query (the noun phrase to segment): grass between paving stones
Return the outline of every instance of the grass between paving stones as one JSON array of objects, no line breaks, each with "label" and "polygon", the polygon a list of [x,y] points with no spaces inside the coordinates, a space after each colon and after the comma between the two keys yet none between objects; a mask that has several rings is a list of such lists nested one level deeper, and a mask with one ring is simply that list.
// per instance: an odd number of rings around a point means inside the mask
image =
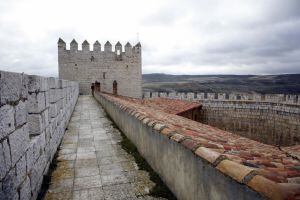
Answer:
[{"label": "grass between paving stones", "polygon": [[140,170],[143,170],[148,172],[150,177],[150,180],[155,183],[155,185],[150,191],[149,195],[155,197],[160,197],[165,198],[171,200],[176,200],[176,198],[166,185],[164,183],[159,176],[151,167],[147,162],[139,153],[137,149],[133,143],[120,131],[121,133],[122,138],[123,138],[120,144],[125,151],[130,154],[135,158],[135,162],[136,162]]}]

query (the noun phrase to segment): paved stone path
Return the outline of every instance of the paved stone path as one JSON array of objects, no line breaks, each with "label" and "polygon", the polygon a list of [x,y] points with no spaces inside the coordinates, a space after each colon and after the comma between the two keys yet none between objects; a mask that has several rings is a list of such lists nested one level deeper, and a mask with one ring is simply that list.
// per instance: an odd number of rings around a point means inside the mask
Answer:
[{"label": "paved stone path", "polygon": [[119,131],[112,126],[113,123],[107,118],[105,113],[100,104],[98,104],[94,98],[90,96],[80,96],[62,142],[58,155],[58,159],[57,168],[53,171],[49,188],[44,199],[76,199],[89,200],[136,199],[157,199],[147,195],[150,189],[154,184],[150,180],[147,172],[139,170],[135,162],[133,157],[125,152],[118,143],[122,138]]}]

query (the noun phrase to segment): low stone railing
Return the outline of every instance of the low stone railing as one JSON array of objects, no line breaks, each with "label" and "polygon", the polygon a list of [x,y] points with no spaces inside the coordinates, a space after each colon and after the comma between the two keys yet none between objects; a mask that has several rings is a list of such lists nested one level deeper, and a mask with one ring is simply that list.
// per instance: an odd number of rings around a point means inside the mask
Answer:
[{"label": "low stone railing", "polygon": [[42,184],[43,179],[43,175],[47,174],[51,162],[59,145],[77,100],[79,92],[78,83],[70,81],[61,80],[51,77],[51,78],[15,73],[0,71],[0,100],[1,104],[0,111],[0,199],[36,199]]}]

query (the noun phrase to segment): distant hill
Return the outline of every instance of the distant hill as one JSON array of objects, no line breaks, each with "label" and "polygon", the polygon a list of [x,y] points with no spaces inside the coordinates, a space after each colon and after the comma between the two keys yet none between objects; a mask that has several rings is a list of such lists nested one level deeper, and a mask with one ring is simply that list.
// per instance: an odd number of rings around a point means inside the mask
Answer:
[{"label": "distant hill", "polygon": [[300,74],[272,75],[179,75],[157,74],[143,74],[143,91],[160,91],[195,92],[224,92],[228,93],[233,92],[247,92],[270,93],[296,94],[300,94]]}]

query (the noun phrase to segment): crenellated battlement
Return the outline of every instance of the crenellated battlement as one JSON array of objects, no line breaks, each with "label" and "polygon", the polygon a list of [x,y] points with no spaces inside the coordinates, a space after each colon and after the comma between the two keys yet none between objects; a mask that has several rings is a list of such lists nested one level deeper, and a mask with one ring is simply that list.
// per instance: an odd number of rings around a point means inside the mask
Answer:
[{"label": "crenellated battlement", "polygon": [[187,100],[194,101],[212,100],[219,101],[243,101],[264,102],[271,102],[275,103],[292,104],[300,105],[300,95],[284,94],[270,94],[248,93],[207,93],[185,92],[144,92],[143,95],[144,98],[154,98],[161,97],[175,99]]},{"label": "crenellated battlement", "polygon": [[103,51],[102,48],[101,44],[97,39],[93,45],[93,49],[91,49],[90,44],[87,40],[83,40],[85,41],[81,44],[81,49],[80,51],[78,47],[78,43],[74,38],[70,43],[70,47],[68,50],[66,43],[63,39],[59,38],[58,43],[58,48],[59,52],[67,51],[76,52],[94,52],[98,53],[103,52],[113,52],[117,54],[119,53],[121,54],[122,53],[126,55],[130,55],[133,53],[140,54],[141,52],[141,46],[140,42],[133,46],[128,42],[126,44],[124,49],[123,50],[123,45],[118,41],[114,46],[114,50],[112,45],[109,41],[105,41]]}]

